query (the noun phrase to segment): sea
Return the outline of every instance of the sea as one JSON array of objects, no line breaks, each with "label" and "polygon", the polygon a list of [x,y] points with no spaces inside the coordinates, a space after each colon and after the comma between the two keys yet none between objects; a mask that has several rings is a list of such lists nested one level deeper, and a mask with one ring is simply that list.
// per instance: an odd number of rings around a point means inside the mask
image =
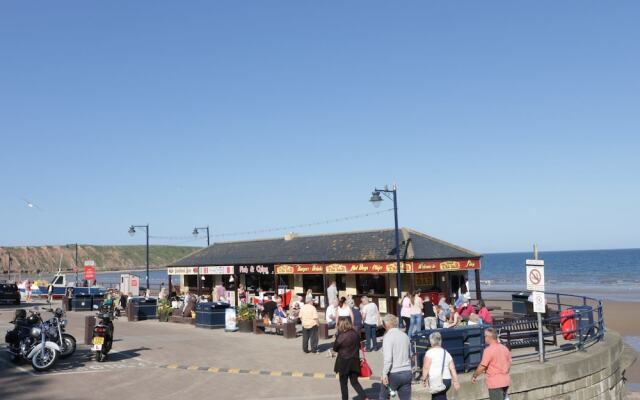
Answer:
[{"label": "sea", "polygon": [[[539,252],[539,259],[544,260],[545,291],[572,294],[577,294],[605,300],[630,301],[640,302],[640,249],[618,249],[614,250],[592,250]],[[480,278],[482,290],[524,290],[526,285],[526,260],[533,258],[533,253],[493,253],[482,255]],[[472,273],[469,281],[473,281]]]}]

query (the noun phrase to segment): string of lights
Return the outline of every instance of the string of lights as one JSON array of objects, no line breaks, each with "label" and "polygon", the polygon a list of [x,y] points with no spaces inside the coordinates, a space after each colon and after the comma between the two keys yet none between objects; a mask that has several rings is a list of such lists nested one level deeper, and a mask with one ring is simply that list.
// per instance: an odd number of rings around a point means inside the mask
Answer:
[{"label": "string of lights", "polygon": [[[295,225],[260,229],[225,233],[218,233],[210,235],[212,237],[221,237],[244,236],[275,232],[286,231],[297,229],[324,225],[365,218],[380,215],[394,210],[392,208],[338,218],[337,218],[314,222]],[[153,235],[149,238],[171,241],[182,241],[186,242],[196,240],[206,239],[206,236],[201,235],[183,236],[169,236]]]}]

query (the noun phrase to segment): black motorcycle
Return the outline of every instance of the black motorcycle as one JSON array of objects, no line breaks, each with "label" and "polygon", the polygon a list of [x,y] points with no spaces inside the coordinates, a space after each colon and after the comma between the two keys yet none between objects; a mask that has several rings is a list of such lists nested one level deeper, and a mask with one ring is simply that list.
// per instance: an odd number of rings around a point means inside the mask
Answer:
[{"label": "black motorcycle", "polygon": [[114,331],[113,320],[117,318],[114,312],[113,306],[104,305],[100,308],[100,312],[96,315],[99,320],[93,330],[92,344],[93,344],[91,351],[95,352],[97,362],[101,362],[105,360],[107,355],[112,348]]},{"label": "black motorcycle", "polygon": [[25,310],[20,309],[15,311],[15,317],[12,322],[15,326],[13,330],[7,332],[5,340],[8,345],[7,349],[13,362],[17,362],[23,360],[30,360],[35,371],[44,371],[53,367],[58,359],[61,350],[57,343],[50,340],[47,334],[52,328],[51,324],[47,321],[43,321],[38,310],[30,311],[28,317]]},{"label": "black motorcycle", "polygon": [[60,348],[60,358],[66,358],[72,355],[76,349],[76,339],[71,335],[65,332],[67,321],[64,317],[64,312],[61,308],[57,308],[54,310],[50,308],[46,310],[53,314],[52,318],[48,320],[49,328],[46,332],[48,339],[57,343]]}]

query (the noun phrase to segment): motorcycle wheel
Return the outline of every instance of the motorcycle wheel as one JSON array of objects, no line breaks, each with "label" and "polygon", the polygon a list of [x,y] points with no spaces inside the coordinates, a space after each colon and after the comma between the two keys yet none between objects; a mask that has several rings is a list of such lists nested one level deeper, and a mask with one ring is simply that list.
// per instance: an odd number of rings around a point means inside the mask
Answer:
[{"label": "motorcycle wheel", "polygon": [[33,369],[39,372],[45,371],[51,368],[56,362],[59,356],[59,352],[51,348],[45,347],[43,351],[39,351],[33,356],[32,361],[32,365]]},{"label": "motorcycle wheel", "polygon": [[72,335],[64,333],[62,337],[63,341],[62,352],[61,350],[60,356],[62,359],[66,358],[70,356],[75,352],[76,348],[76,341],[75,339]]},{"label": "motorcycle wheel", "polygon": [[97,351],[96,354],[96,361],[98,362],[102,362],[106,359],[106,355],[101,352],[103,351]]}]

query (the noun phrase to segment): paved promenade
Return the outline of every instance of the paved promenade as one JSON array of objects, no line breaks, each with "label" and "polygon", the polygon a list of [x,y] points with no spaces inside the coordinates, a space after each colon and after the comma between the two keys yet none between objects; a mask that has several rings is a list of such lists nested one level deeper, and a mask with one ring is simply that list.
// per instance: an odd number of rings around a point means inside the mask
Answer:
[{"label": "paved promenade", "polygon": [[[112,352],[104,364],[94,361],[87,346],[83,344],[85,316],[94,314],[87,312],[70,312],[68,330],[78,341],[78,351],[69,359],[60,361],[53,370],[45,373],[35,373],[29,364],[13,365],[3,351],[0,355],[0,399],[106,399],[110,398],[165,399],[206,398],[229,399],[339,399],[339,386],[333,371],[334,359],[330,358],[326,350],[331,347],[332,340],[320,341],[321,354],[304,354],[301,349],[301,338],[289,339],[273,335],[255,335],[251,333],[228,333],[221,330],[207,330],[188,325],[151,321],[129,322],[124,317],[115,321],[115,340]],[[530,387],[532,376],[555,376],[558,370],[567,371],[561,366],[570,363],[582,364],[580,360],[598,351],[604,354],[607,346],[604,342],[583,353],[572,351],[556,351],[549,354],[548,362],[544,367],[539,365],[532,349],[524,349],[514,352],[514,374],[522,375],[522,379],[514,375],[514,387]],[[469,385],[470,374],[461,374],[462,392],[458,394],[451,392],[450,399],[480,399],[486,391],[482,385]],[[0,307],[0,334],[13,327],[9,322],[14,315],[14,307]],[[375,375],[379,377],[382,366],[382,352],[366,353]],[[378,398],[379,386],[377,379],[360,380],[370,398]],[[613,335],[607,342],[620,339]],[[429,397],[416,394],[416,399]]]},{"label": "paved promenade", "polygon": [[[326,351],[320,354],[303,354],[301,347],[301,338],[287,339],[273,335],[255,335],[251,333],[228,333],[221,330],[207,330],[188,325],[152,321],[129,322],[123,317],[115,321],[115,343],[106,363],[98,363],[93,360],[87,346],[83,345],[84,317],[90,312],[68,312],[69,331],[78,341],[78,350],[69,360],[61,360],[54,370],[40,374],[34,372],[28,363],[17,367],[10,363],[6,354],[0,354],[0,398],[23,399],[83,399],[98,390],[100,394],[97,398],[116,398],[126,394],[141,399],[211,398],[215,390],[215,398],[227,399],[339,399],[339,385],[333,373],[334,359],[328,357]],[[14,308],[0,308],[0,331],[4,338],[4,332],[14,326],[9,323],[13,316]],[[382,366],[382,352],[368,353],[368,359],[375,373],[379,374]],[[377,382],[362,380],[363,386],[371,397],[377,397],[379,387]],[[320,340],[321,350],[329,349],[332,342]]]}]

